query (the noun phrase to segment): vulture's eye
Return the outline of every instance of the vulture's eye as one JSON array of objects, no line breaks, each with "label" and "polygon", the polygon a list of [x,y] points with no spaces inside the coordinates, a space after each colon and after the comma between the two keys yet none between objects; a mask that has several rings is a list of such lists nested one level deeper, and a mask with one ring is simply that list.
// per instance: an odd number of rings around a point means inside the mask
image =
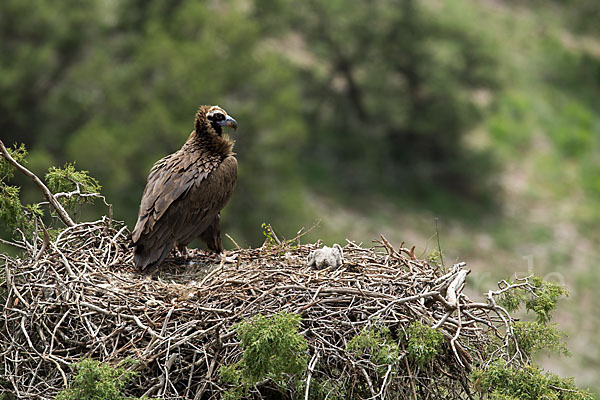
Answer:
[{"label": "vulture's eye", "polygon": [[212,115],[212,119],[215,121],[223,121],[225,118],[224,114],[217,112]]}]

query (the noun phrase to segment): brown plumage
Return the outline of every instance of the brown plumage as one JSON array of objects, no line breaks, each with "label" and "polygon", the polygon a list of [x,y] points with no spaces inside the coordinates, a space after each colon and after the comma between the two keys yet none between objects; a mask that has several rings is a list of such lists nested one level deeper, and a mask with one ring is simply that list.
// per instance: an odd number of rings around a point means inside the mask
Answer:
[{"label": "brown plumage", "polygon": [[141,269],[160,265],[173,247],[184,247],[194,239],[199,237],[206,242],[209,249],[216,252],[223,252],[219,229],[220,212],[230,198],[234,188],[237,175],[237,161],[232,150],[234,144],[222,131],[222,126],[237,128],[237,122],[218,106],[201,106],[196,115],[194,130],[180,150],[161,159],[151,169],[142,198],[136,225],[132,234],[132,243],[134,247],[134,261],[136,266]]}]

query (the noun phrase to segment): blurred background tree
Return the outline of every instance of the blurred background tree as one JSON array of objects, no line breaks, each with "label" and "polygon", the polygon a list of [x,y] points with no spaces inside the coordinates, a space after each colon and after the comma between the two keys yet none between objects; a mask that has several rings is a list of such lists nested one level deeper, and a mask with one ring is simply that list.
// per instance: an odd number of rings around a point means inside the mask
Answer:
[{"label": "blurred background tree", "polygon": [[[433,249],[434,217],[440,217],[440,236],[447,260],[464,259],[476,268],[470,278],[481,293],[488,282],[513,271],[550,274],[568,285],[573,296],[558,321],[573,327],[573,359],[560,366],[547,362],[556,372],[576,373],[579,385],[598,385],[596,372],[600,366],[600,339],[593,333],[600,328],[598,282],[600,202],[600,7],[595,0],[536,1],[408,0],[343,1],[339,0],[231,0],[227,1],[159,0],[88,1],[6,0],[0,2],[0,136],[6,144],[24,143],[29,151],[28,167],[42,177],[50,167],[72,162],[98,179],[116,217],[133,226],[148,170],[155,161],[180,147],[192,129],[195,111],[200,104],[221,104],[241,125],[235,136],[240,167],[237,190],[223,214],[223,229],[245,247],[262,243],[261,223],[267,222],[286,237],[294,236],[297,230],[321,218],[321,226],[305,239],[344,243],[345,238],[368,242],[382,232],[396,245],[405,240],[424,252]],[[20,177],[15,177],[25,205],[39,200],[39,193]],[[97,218],[107,209],[100,203],[79,218]]]},{"label": "blurred background tree", "polygon": [[373,2],[357,2],[348,8],[348,1],[307,1],[297,4],[289,0],[257,0],[255,14],[268,37],[273,38],[289,59],[294,60],[303,80],[304,119],[312,122],[305,155],[315,161],[306,167],[305,175],[329,188],[332,182],[343,192],[363,193],[384,188],[396,195],[400,183],[409,197],[427,201],[433,192],[445,191],[480,203],[489,200],[489,175],[492,165],[489,153],[465,148],[462,138],[481,118],[481,110],[473,93],[479,90],[490,90],[496,86],[494,54],[488,42],[475,32],[460,28],[455,22],[432,17],[431,11],[422,7],[415,0],[381,0]]}]

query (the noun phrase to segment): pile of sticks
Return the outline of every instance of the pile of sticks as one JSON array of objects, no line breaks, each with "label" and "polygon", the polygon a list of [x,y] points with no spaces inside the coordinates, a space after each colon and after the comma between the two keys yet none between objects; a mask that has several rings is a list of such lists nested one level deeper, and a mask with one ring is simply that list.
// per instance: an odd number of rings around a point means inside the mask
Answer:
[{"label": "pile of sticks", "polygon": [[[308,398],[310,382],[333,380],[352,398],[383,398],[406,399],[471,398],[469,376],[471,368],[488,363],[491,357],[506,356],[514,344],[511,317],[493,299],[503,291],[489,292],[487,302],[473,302],[463,292],[468,271],[463,262],[447,268],[415,257],[414,250],[393,248],[383,237],[370,249],[348,241],[343,248],[344,265],[319,269],[306,263],[310,252],[321,247],[320,243],[299,245],[299,241],[270,242],[257,249],[236,249],[221,258],[193,250],[190,258],[171,256],[159,270],[147,275],[134,270],[127,228],[106,218],[96,222],[76,224],[61,231],[55,239],[36,238],[15,243],[24,250],[21,258],[4,257],[5,279],[1,289],[0,368],[0,388],[13,392],[20,399],[50,399],[69,382],[72,364],[87,357],[114,365],[129,357],[138,361],[130,367],[141,372],[126,389],[128,395],[188,399],[219,399],[228,387],[219,380],[219,367],[239,361],[243,353],[233,324],[261,313],[266,316],[283,311],[302,315],[301,332],[309,344],[309,362],[304,376],[306,393],[289,393],[293,398]],[[413,361],[403,347],[397,361],[382,367],[368,357],[357,357],[346,350],[347,342],[371,326],[386,326],[397,341],[414,320],[440,330],[445,340],[434,360],[423,366]],[[273,383],[266,380],[252,389],[257,398]],[[497,343],[494,352],[490,350],[492,342]]]}]

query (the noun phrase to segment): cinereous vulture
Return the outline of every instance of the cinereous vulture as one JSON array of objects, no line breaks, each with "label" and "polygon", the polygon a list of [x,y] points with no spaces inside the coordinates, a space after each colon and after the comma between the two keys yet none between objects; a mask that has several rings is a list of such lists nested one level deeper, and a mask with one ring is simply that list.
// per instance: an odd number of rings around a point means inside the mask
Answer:
[{"label": "cinereous vulture", "polygon": [[136,225],[132,234],[132,244],[134,248],[134,261],[137,268],[143,269],[160,265],[173,248],[183,249],[194,239],[199,237],[206,242],[209,250],[221,253],[223,249],[219,228],[220,212],[232,195],[237,175],[237,162],[233,152],[233,141],[221,131],[225,125],[237,130],[237,122],[218,106],[201,106],[196,113],[194,130],[180,150],[161,159],[152,167],[143,193]]}]

